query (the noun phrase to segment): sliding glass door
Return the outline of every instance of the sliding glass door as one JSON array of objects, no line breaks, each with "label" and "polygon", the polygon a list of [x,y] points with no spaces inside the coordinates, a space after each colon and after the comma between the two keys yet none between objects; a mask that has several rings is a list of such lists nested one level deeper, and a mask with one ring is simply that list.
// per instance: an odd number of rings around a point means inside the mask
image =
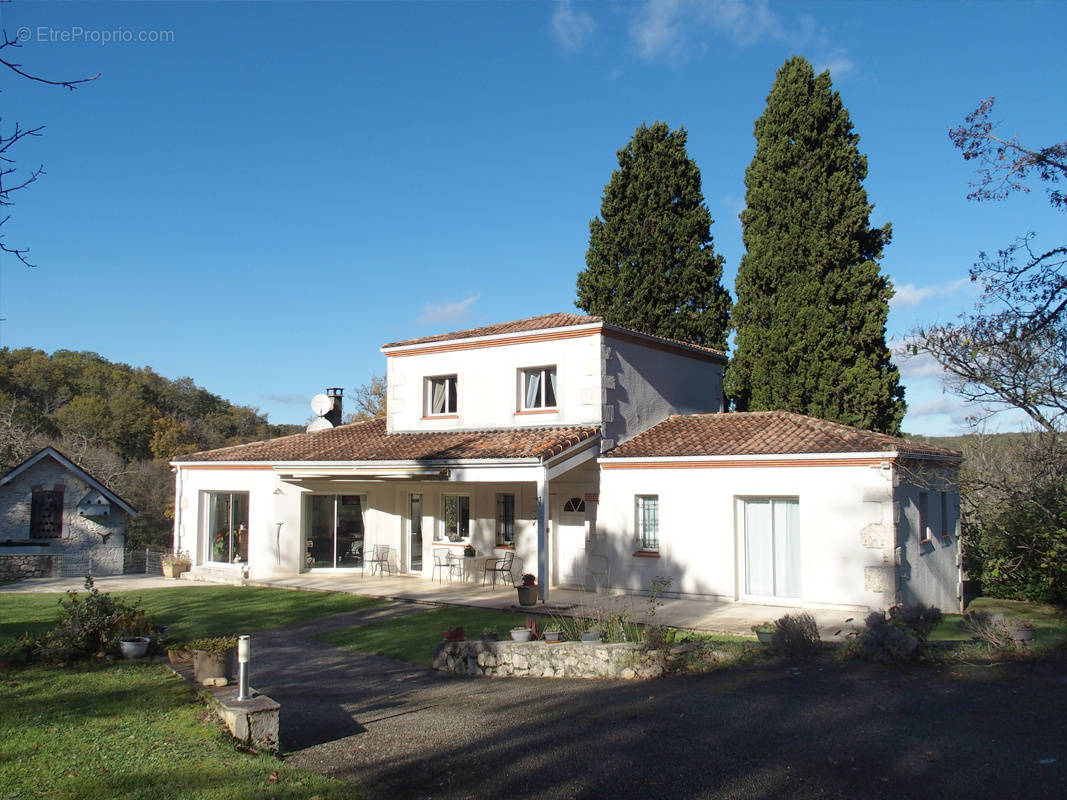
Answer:
[{"label": "sliding glass door", "polygon": [[309,568],[344,568],[361,567],[363,563],[364,537],[364,517],[365,497],[358,495],[312,495],[309,499],[308,528],[306,539],[307,551],[305,562]]},{"label": "sliding glass door", "polygon": [[799,526],[799,504],[797,498],[761,498],[744,500],[745,532],[746,593],[750,596],[796,598],[801,597],[801,544]]}]

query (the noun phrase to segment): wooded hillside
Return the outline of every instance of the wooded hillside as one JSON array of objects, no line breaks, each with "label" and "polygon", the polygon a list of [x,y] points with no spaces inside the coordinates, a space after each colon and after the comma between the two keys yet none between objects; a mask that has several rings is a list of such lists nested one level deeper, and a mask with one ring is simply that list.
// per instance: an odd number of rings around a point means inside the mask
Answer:
[{"label": "wooded hillside", "polygon": [[95,353],[60,350],[50,355],[34,348],[0,349],[0,475],[50,443],[134,505],[141,514],[131,525],[128,538],[134,546],[169,545],[173,482],[167,462],[182,454],[279,436],[303,430],[299,425],[271,425],[256,408],[235,405],[196,385],[191,378],[168,379],[147,368],[111,362]]}]

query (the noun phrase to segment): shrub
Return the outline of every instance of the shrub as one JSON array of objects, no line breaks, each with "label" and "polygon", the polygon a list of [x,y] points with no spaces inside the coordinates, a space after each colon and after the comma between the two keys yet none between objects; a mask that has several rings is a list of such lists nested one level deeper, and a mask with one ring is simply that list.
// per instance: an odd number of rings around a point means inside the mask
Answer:
[{"label": "shrub", "polygon": [[98,591],[91,576],[86,576],[84,584],[87,593],[84,597],[74,590],[68,591],[66,599],[60,601],[61,610],[55,627],[46,634],[38,649],[40,656],[62,660],[93,655],[114,654],[118,652],[118,643],[121,638],[139,636],[155,637],[157,633],[154,621],[140,608],[129,605],[106,592]]},{"label": "shrub", "polygon": [[774,650],[790,658],[808,658],[817,654],[821,641],[817,625],[813,617],[808,612],[795,615],[786,615],[775,621],[772,645]]},{"label": "shrub", "polygon": [[882,663],[902,663],[911,659],[917,654],[919,641],[915,636],[898,626],[889,623],[884,613],[875,611],[869,614],[865,621],[865,626],[858,636],[858,655],[866,660]]},{"label": "shrub", "polygon": [[894,625],[915,637],[919,643],[924,643],[933,629],[942,621],[942,612],[936,607],[917,604],[911,606],[899,605],[890,607],[889,612],[890,622]]},{"label": "shrub", "polygon": [[236,648],[237,641],[235,636],[218,636],[216,637],[202,637],[189,642],[184,649],[203,652],[220,654]]},{"label": "shrub", "polygon": [[995,648],[1001,649],[1013,646],[1013,640],[1011,628],[1002,615],[981,611],[965,613],[958,625],[973,637]]}]

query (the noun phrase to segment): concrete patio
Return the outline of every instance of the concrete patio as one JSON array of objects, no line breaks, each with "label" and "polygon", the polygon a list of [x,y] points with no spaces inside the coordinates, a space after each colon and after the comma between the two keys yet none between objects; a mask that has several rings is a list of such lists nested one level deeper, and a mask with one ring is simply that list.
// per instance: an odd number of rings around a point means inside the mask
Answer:
[{"label": "concrete patio", "polygon": [[[245,585],[270,587],[306,591],[330,591],[418,603],[518,610],[515,589],[506,585],[491,586],[459,581],[440,582],[413,575],[363,575],[347,573],[304,573],[294,576],[244,581]],[[845,622],[849,617],[860,623],[866,613],[856,610],[801,609],[788,606],[722,602],[704,599],[665,597],[655,612],[655,622],[696,631],[752,636],[751,626],[802,610],[808,611],[816,620],[824,639],[835,640],[837,632],[850,628]],[[553,588],[548,607],[539,603],[535,610],[545,611],[551,609],[567,614],[592,616],[596,608],[616,610],[627,606],[636,620],[645,621],[649,599],[642,595],[595,593],[570,589]],[[227,582],[201,579],[177,581],[156,576],[125,575],[95,577],[96,586],[103,591],[129,591],[180,586],[205,586]],[[38,578],[0,586],[0,592],[60,592],[82,589],[83,578]]]}]

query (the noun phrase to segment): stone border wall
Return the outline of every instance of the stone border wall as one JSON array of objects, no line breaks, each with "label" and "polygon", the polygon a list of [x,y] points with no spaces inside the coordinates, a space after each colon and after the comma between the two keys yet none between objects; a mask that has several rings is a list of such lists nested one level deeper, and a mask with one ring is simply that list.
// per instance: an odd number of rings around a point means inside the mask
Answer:
[{"label": "stone border wall", "polygon": [[439,643],[435,649],[433,666],[436,670],[465,675],[560,678],[606,678],[631,679],[660,677],[664,672],[664,657],[659,651],[644,651],[642,645],[634,643],[592,644],[572,641],[553,643],[538,641],[523,643],[508,641],[494,642],[465,641]]},{"label": "stone border wall", "polygon": [[53,554],[0,554],[0,580],[19,580],[31,578],[53,577]]}]

